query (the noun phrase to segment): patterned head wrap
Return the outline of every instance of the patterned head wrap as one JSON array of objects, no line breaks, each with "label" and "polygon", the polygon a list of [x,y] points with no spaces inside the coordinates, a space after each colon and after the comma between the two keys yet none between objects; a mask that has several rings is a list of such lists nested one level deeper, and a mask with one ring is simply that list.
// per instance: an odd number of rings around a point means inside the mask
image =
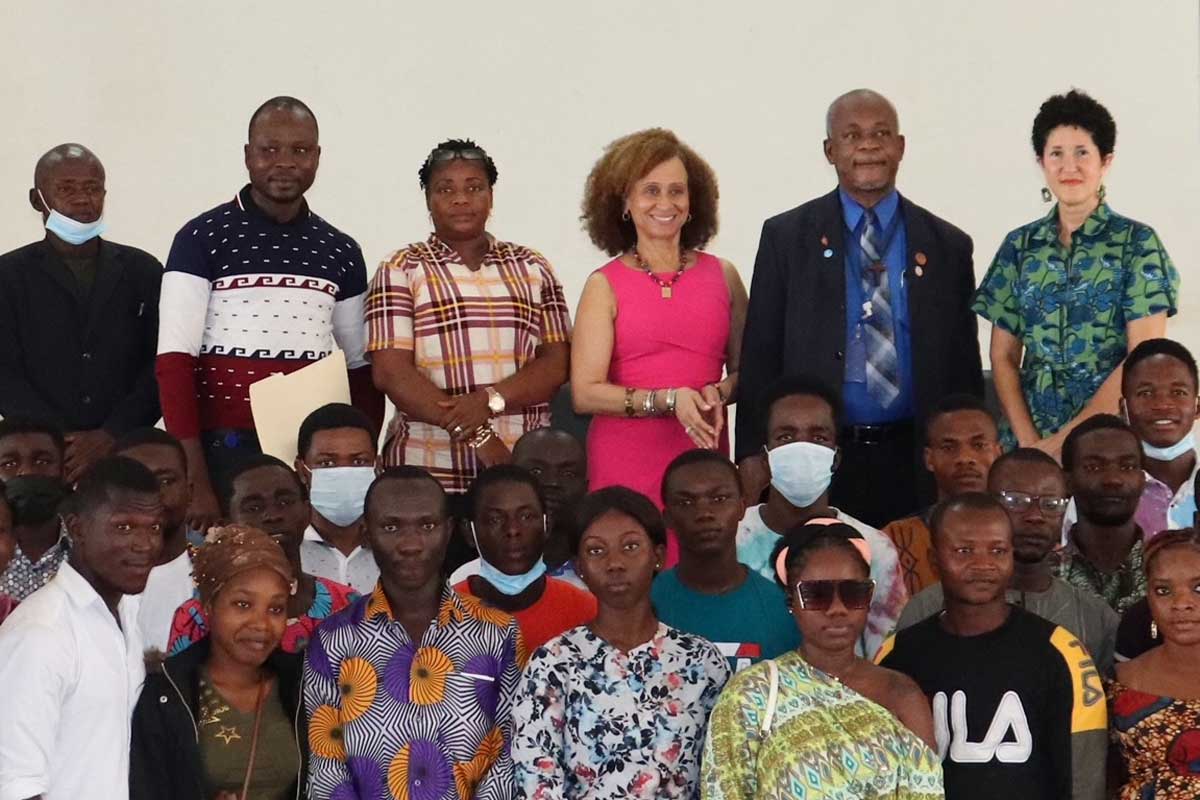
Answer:
[{"label": "patterned head wrap", "polygon": [[236,575],[257,568],[268,568],[278,573],[289,583],[290,593],[294,594],[297,586],[292,566],[277,542],[261,530],[247,526],[235,524],[211,528],[202,544],[193,551],[193,578],[199,591],[201,603],[209,605],[222,588]]}]

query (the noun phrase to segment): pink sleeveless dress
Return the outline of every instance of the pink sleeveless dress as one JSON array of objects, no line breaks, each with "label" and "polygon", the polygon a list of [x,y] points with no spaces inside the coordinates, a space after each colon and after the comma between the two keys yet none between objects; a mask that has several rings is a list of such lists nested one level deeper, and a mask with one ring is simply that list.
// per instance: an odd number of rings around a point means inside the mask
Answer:
[{"label": "pink sleeveless dress", "polygon": [[[609,383],[643,389],[700,388],[723,378],[730,324],[730,296],[719,258],[700,252],[696,264],[684,272],[673,285],[671,299],[662,298],[660,286],[648,276],[614,259],[598,271],[607,278],[615,297],[614,341],[608,376]],[[593,490],[612,485],[624,485],[644,494],[662,508],[661,481],[666,468],[677,455],[696,447],[674,416],[632,418],[599,414],[593,418],[588,431],[589,488]],[[667,561],[669,566],[677,560],[677,545],[671,535]],[[729,453],[727,427],[722,430],[720,452]]]}]

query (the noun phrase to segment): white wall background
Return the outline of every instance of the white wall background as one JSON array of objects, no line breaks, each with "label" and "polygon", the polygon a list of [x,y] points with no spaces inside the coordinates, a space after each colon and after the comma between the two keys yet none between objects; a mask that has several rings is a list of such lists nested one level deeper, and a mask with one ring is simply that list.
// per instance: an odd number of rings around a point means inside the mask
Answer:
[{"label": "white wall background", "polygon": [[496,158],[500,172],[492,230],[500,237],[538,247],[556,264],[573,305],[588,273],[603,261],[577,222],[584,178],[607,141],[651,124],[672,127],[712,163],[721,181],[721,233],[710,249],[740,265],[748,283],[762,219],[833,188],[835,178],[821,155],[824,110],[832,97],[858,85],[873,87],[895,100],[909,144],[899,181],[904,193],[972,234],[981,276],[1005,231],[1045,213],[1028,137],[1033,116],[1044,97],[1077,85],[1109,106],[1118,122],[1117,158],[1107,186],[1114,209],[1155,226],[1184,276],[1182,312],[1169,332],[1200,352],[1200,282],[1193,267],[1200,255],[1197,188],[1200,183],[1200,19],[1196,0],[859,0],[855,2],[680,2],[510,0],[506,2],[230,2],[6,0],[0,10],[0,136],[0,250],[41,237],[39,219],[25,200],[35,161],[47,148],[65,141],[82,141],[98,153],[107,167],[109,238],[142,247],[165,259],[174,231],[198,212],[229,199],[244,180],[241,151],[249,113],[268,96],[293,93],[310,103],[320,119],[324,159],[310,201],[317,211],[360,241],[371,269],[388,252],[429,232],[415,172],[432,144],[449,136],[473,136]]}]

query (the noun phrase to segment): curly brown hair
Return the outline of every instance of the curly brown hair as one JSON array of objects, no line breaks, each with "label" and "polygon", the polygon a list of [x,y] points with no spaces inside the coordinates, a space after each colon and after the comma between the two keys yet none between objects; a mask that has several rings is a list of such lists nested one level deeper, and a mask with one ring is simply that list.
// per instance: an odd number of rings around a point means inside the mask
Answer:
[{"label": "curly brown hair", "polygon": [[714,171],[698,154],[667,129],[652,128],[624,136],[610,143],[592,169],[586,181],[581,220],[592,242],[611,257],[633,249],[638,238],[632,221],[623,218],[625,198],[634,184],[663,162],[677,156],[683,163],[688,177],[690,217],[681,230],[681,245],[683,249],[703,248],[718,230],[718,184]]}]

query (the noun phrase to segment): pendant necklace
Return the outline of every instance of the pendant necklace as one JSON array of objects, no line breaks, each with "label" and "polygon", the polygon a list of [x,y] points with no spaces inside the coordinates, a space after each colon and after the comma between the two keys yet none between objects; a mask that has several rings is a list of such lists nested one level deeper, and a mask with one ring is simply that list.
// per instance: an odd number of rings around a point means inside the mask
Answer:
[{"label": "pendant necklace", "polygon": [[636,246],[631,253],[639,268],[643,270],[652,280],[660,286],[662,299],[671,299],[672,295],[672,287],[679,279],[683,273],[686,265],[686,252],[681,251],[680,263],[678,268],[669,281],[664,280],[652,271],[650,267],[642,258]]}]

